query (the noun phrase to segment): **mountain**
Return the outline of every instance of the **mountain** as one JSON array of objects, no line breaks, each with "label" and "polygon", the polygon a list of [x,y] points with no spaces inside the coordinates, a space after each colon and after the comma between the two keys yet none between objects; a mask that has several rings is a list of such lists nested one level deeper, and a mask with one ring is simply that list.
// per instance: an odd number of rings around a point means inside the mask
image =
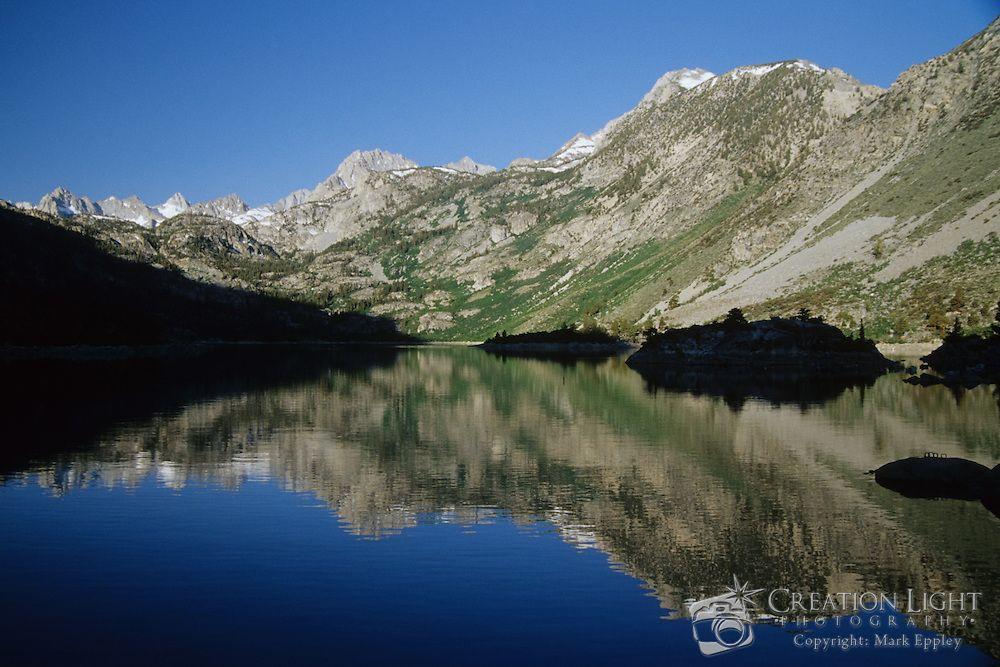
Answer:
[{"label": "mountain", "polygon": [[245,202],[235,193],[213,200],[191,205],[183,195],[176,193],[155,208],[148,205],[135,195],[122,199],[112,196],[95,203],[87,196],[80,197],[61,187],[44,196],[36,206],[21,202],[19,207],[26,210],[33,209],[61,217],[84,216],[97,216],[130,221],[144,227],[151,228],[164,220],[189,211],[195,213],[230,220],[239,219],[244,222],[261,218],[271,214],[271,208],[255,209],[251,211]]},{"label": "mountain", "polygon": [[309,282],[346,285],[333,304],[363,303],[429,335],[462,339],[483,338],[502,328],[513,331],[548,328],[587,317],[634,326],[698,323],[739,305],[755,316],[790,313],[804,306],[842,326],[856,327],[864,317],[869,333],[905,341],[937,335],[931,322],[959,315],[972,326],[985,320],[1000,294],[1000,284],[990,270],[1000,256],[996,235],[999,150],[997,136],[997,24],[951,52],[905,72],[889,90],[866,85],[841,71],[796,59],[737,68],[720,76],[673,73],[660,81],[637,107],[616,121],[599,140],[579,134],[550,159],[505,169],[483,181],[450,181],[382,210],[379,219],[352,228],[345,222],[340,240],[323,255],[345,259],[312,266],[309,281],[290,275],[285,281],[310,291]]},{"label": "mountain", "polygon": [[163,203],[156,207],[157,211],[165,218],[170,218],[174,216],[187,211],[191,206],[187,199],[181,193],[175,193]]},{"label": "mountain", "polygon": [[50,193],[42,197],[37,206],[38,210],[58,216],[85,215],[100,215],[100,208],[88,196],[78,197],[64,187],[58,187]]},{"label": "mountain", "polygon": [[369,151],[356,150],[347,156],[338,166],[333,174],[316,186],[310,195],[308,199],[314,201],[328,197],[340,190],[347,188],[352,188],[367,180],[370,175],[374,173],[413,169],[417,168],[418,164],[399,154],[388,152],[377,148]]},{"label": "mountain", "polygon": [[[300,190],[272,206],[251,210],[239,199],[198,211],[239,222],[243,232],[280,255],[275,270],[247,279],[217,267],[212,279],[288,295],[333,309],[359,309],[394,318],[413,333],[460,340],[483,339],[504,328],[510,332],[554,328],[565,322],[595,322],[619,328],[682,325],[712,319],[737,306],[756,318],[808,309],[843,328],[864,324],[870,337],[915,341],[939,335],[955,316],[974,329],[989,320],[1000,293],[1000,169],[1000,30],[996,22],[950,52],[908,69],[887,90],[867,85],[838,69],[796,59],[738,67],[719,75],[693,68],[666,72],[632,109],[591,135],[578,134],[545,160],[517,159],[503,170],[487,173],[470,158],[444,167],[422,167],[401,155],[380,150],[354,152],[307,195]],[[61,189],[46,197],[44,210],[55,215],[98,214],[98,206]],[[93,235],[116,222],[101,220],[78,228]]]},{"label": "mountain", "polygon": [[477,163],[467,156],[463,156],[460,160],[443,165],[444,168],[459,172],[477,175],[484,175],[497,171],[496,167],[489,165]]},{"label": "mountain", "polygon": [[650,91],[646,93],[640,101],[639,106],[661,104],[675,94],[694,88],[715,76],[712,72],[699,68],[683,68],[678,70],[670,71],[661,76]]},{"label": "mountain", "polygon": [[271,208],[276,211],[285,211],[297,205],[306,202],[312,191],[306,188],[302,188],[292,192],[272,204]]},{"label": "mountain", "polygon": [[137,197],[133,195],[125,199],[119,199],[113,196],[99,201],[98,205],[101,215],[132,221],[144,227],[152,227],[165,217],[157,210],[149,207]]},{"label": "mountain", "polygon": [[230,220],[245,213],[249,210],[249,206],[237,194],[231,194],[212,200],[193,205],[188,210],[192,213]]}]

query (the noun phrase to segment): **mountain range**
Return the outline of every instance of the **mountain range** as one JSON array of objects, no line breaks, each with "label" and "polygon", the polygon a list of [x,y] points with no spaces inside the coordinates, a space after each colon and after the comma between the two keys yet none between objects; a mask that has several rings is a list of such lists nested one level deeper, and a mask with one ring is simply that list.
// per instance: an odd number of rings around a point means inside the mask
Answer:
[{"label": "mountain range", "polygon": [[[737,306],[758,317],[807,308],[846,328],[866,324],[869,335],[892,340],[920,340],[939,335],[955,316],[972,328],[988,323],[1000,292],[1000,84],[997,65],[1000,31],[997,21],[950,52],[909,68],[887,89],[866,85],[842,71],[799,59],[740,67],[719,75],[698,68],[666,72],[633,109],[590,134],[578,133],[546,159],[519,158],[501,170],[466,158],[441,166],[422,166],[401,155],[378,149],[351,153],[324,181],[254,209],[236,195],[191,205],[180,193],[153,207],[134,197],[94,201],[59,187],[36,204],[16,204],[29,213],[106,241],[120,253],[172,265],[198,278],[307,302],[331,310],[361,310],[395,319],[406,330],[437,339],[479,340],[501,329],[516,331],[554,326],[563,322],[600,323],[620,330],[708,321]],[[156,227],[174,219],[201,241],[168,248]],[[269,252],[232,263],[236,231]]]}]

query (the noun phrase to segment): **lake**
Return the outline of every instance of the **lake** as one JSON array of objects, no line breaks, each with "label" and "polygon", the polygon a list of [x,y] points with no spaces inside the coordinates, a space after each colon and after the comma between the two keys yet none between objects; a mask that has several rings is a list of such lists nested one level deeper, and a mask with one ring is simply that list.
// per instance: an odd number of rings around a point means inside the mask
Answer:
[{"label": "lake", "polygon": [[[960,392],[906,385],[897,373],[859,384],[689,375],[645,377],[624,365],[624,357],[585,360],[500,357],[465,347],[368,348],[235,346],[171,351],[158,356],[114,361],[24,362],[3,365],[5,442],[0,456],[0,585],[3,595],[0,664],[281,663],[370,664],[691,664],[700,662],[717,626],[694,624],[688,602],[725,594],[736,578],[758,592],[754,618],[712,649],[727,653],[718,664],[993,664],[1000,648],[1000,520],[979,502],[909,499],[877,485],[866,472],[895,459],[932,452],[968,458],[992,467],[1000,462],[1000,397],[993,386]],[[908,615],[898,608],[848,609],[794,610],[791,595],[865,594],[952,593],[970,606]]]}]

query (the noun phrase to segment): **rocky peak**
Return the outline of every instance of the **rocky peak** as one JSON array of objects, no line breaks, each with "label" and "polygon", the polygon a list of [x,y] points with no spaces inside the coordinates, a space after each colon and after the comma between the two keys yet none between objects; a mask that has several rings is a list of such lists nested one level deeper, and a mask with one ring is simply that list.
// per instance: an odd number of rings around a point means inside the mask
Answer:
[{"label": "rocky peak", "polygon": [[369,173],[416,168],[418,164],[400,154],[375,149],[368,151],[355,150],[341,162],[332,176],[344,187],[353,187],[366,178]]},{"label": "rocky peak", "polygon": [[115,196],[111,196],[98,202],[101,213],[107,216],[131,221],[142,226],[152,228],[159,221],[163,219],[163,215],[159,211],[152,208],[136,196],[133,195],[124,199],[119,199]]},{"label": "rocky peak", "polygon": [[277,211],[282,211],[287,210],[306,201],[312,191],[306,188],[302,188],[292,192],[272,204],[271,208]]},{"label": "rocky peak", "polygon": [[200,203],[191,207],[191,212],[229,220],[247,212],[249,208],[239,195],[232,193],[225,196],[209,201]]},{"label": "rocky peak", "polygon": [[640,104],[657,104],[680,92],[694,88],[715,76],[712,72],[699,68],[683,68],[677,70],[669,71],[662,75],[656,82],[651,90],[641,99]]},{"label": "rocky peak", "polygon": [[488,174],[496,171],[496,167],[489,165],[477,163],[468,156],[464,156],[459,160],[444,165],[445,168],[460,172],[468,173],[478,175]]},{"label": "rocky peak", "polygon": [[167,218],[187,211],[191,206],[187,199],[180,193],[175,193],[163,203],[156,207],[160,214]]},{"label": "rocky peak", "polygon": [[319,184],[308,196],[309,201],[326,199],[339,191],[353,188],[367,180],[370,173],[383,172],[418,168],[418,164],[400,154],[390,152],[377,149],[367,151],[355,150],[340,163],[334,173]]},{"label": "rocky peak", "polygon": [[66,217],[85,214],[98,216],[101,212],[99,206],[86,196],[79,197],[64,187],[58,187],[50,193],[42,197],[37,207],[40,210],[55,215]]}]

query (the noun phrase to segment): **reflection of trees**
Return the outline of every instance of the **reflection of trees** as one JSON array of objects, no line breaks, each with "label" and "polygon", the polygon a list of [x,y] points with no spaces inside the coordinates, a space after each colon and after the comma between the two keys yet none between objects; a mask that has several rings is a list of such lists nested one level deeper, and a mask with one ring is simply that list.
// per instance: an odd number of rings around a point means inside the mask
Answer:
[{"label": "reflection of trees", "polygon": [[994,556],[1000,546],[997,521],[975,504],[909,501],[877,487],[864,473],[884,462],[924,451],[938,451],[994,464],[1000,453],[998,414],[993,396],[985,389],[966,392],[959,407],[947,392],[910,387],[889,376],[869,387],[849,388],[822,405],[808,408],[749,401],[736,413],[720,398],[679,393],[648,394],[640,377],[615,360],[565,365],[529,360],[498,360],[475,350],[416,349],[373,363],[348,367],[329,357],[300,365],[281,382],[240,383],[234,368],[225,391],[205,391],[144,416],[129,414],[130,423],[108,423],[87,438],[91,447],[52,456],[35,468],[42,483],[63,491],[85,484],[135,484],[151,475],[178,488],[194,478],[236,488],[247,479],[268,477],[295,491],[309,491],[329,504],[349,531],[376,538],[412,526],[420,513],[433,512],[452,521],[476,522],[498,507],[520,520],[547,517],[569,542],[603,549],[619,566],[646,581],[668,608],[677,609],[686,596],[717,593],[735,574],[758,585],[829,591],[931,589],[982,591],[986,605],[978,632],[996,643],[1000,588]]}]

